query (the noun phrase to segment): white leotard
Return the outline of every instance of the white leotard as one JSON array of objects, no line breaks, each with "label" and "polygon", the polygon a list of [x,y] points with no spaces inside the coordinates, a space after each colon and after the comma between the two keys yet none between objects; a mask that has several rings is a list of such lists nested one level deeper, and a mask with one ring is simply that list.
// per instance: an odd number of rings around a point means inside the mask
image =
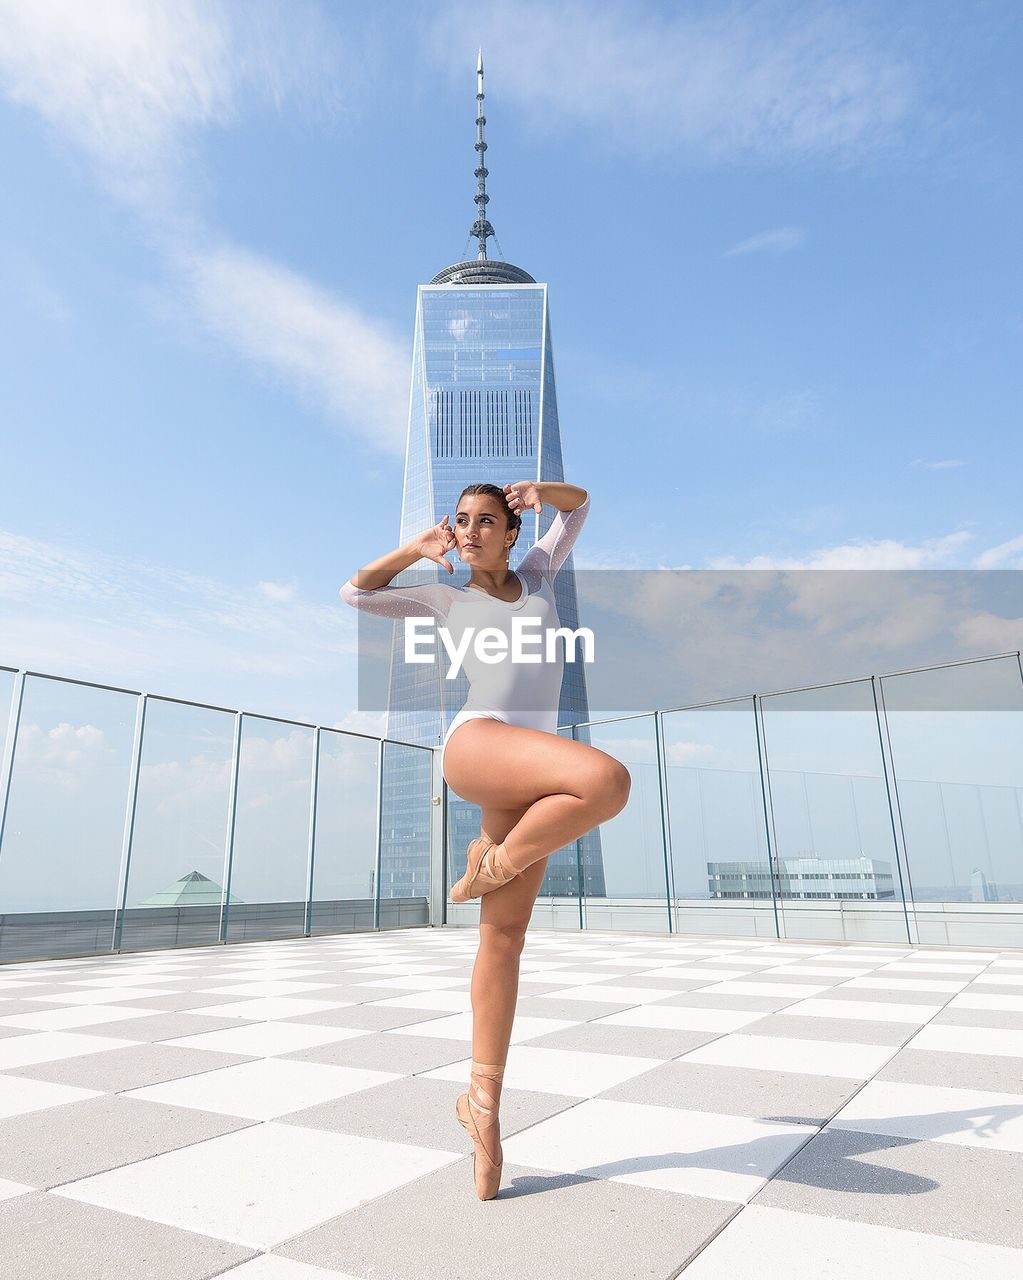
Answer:
[{"label": "white leotard", "polygon": [[[360,589],[348,581],[340,588],[341,598],[351,606],[395,619],[412,616],[433,616],[439,625],[446,626],[455,644],[466,627],[496,627],[512,642],[512,620],[517,617],[537,617],[540,624],[527,626],[523,636],[544,635],[546,628],[560,625],[552,581],[566,560],[588,514],[589,496],[579,507],[567,512],[558,511],[548,531],[528,550],[514,573],[523,591],[516,601],[505,601],[472,584],[459,586],[439,581],[418,586]],[[453,718],[443,738],[445,748],[455,729],[470,719],[483,717],[554,733],[557,729],[558,711],[564,665],[563,644],[556,645],[556,660],[531,663],[502,662],[485,664],[476,657],[470,644],[462,664],[471,689],[463,707]],[[529,645],[525,651],[544,657],[543,643]]]}]

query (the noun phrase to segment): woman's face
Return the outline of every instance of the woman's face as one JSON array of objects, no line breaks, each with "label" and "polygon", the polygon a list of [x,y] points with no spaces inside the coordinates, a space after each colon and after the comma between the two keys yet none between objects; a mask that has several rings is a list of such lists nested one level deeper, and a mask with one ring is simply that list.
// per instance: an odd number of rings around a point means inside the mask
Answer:
[{"label": "woman's face", "polygon": [[481,494],[463,494],[458,503],[453,526],[457,549],[462,560],[471,566],[488,567],[503,565],[507,543],[513,532],[509,530],[506,516],[494,498]]}]

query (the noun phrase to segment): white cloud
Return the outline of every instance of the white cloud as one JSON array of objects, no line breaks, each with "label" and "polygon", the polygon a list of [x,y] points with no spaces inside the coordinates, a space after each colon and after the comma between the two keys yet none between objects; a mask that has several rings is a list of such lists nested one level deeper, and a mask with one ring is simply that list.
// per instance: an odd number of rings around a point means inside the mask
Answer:
[{"label": "white cloud", "polygon": [[964,460],[960,459],[946,459],[936,460],[914,459],[911,465],[925,469],[932,470],[948,470],[960,468],[965,465]]},{"label": "white cloud", "polygon": [[974,567],[981,569],[1023,569],[1023,534],[990,548],[981,553],[974,562]]},{"label": "white cloud", "polygon": [[966,530],[926,540],[917,547],[891,539],[868,540],[818,549],[805,556],[779,556],[764,554],[742,561],[733,556],[713,557],[706,567],[716,569],[803,569],[884,570],[951,567],[957,554],[971,536]]},{"label": "white cloud", "polygon": [[0,645],[0,664],[86,679],[173,696],[324,722],[355,704],[355,623],[332,589],[323,603],[274,583],[236,584],[127,556],[88,551],[0,531],[0,607],[5,614]]},{"label": "white cloud", "polygon": [[207,328],[241,355],[272,371],[334,418],[343,418],[368,447],[399,456],[404,454],[410,368],[406,348],[383,327],[297,273],[229,245],[216,251],[181,254],[182,271],[197,309]]},{"label": "white cloud", "polygon": [[366,443],[386,453],[400,454],[404,444],[409,371],[403,345],[373,318],[295,272],[226,243],[214,249],[200,209],[196,144],[205,131],[230,125],[253,102],[295,102],[311,112],[335,113],[348,58],[317,5],[232,4],[194,0],[0,0],[0,92],[46,119],[58,138],[86,154],[106,188],[141,215],[141,227],[177,280],[191,313],[232,350],[281,379],[304,399]]},{"label": "white cloud", "polygon": [[800,227],[781,227],[758,233],[734,245],[722,255],[726,257],[739,256],[754,253],[768,253],[777,256],[791,251],[804,243],[807,233]]},{"label": "white cloud", "polygon": [[836,4],[809,7],[771,3],[670,6],[667,13],[644,3],[586,3],[582,0],[505,0],[487,8],[461,1],[443,9],[430,28],[431,49],[462,82],[477,42],[483,43],[485,63],[494,70],[494,93],[516,99],[538,128],[563,140],[567,126],[580,124],[593,129],[603,141],[624,150],[720,162],[742,157],[853,159],[898,139],[920,110],[915,70],[895,50],[892,32],[875,36],[855,14]]}]

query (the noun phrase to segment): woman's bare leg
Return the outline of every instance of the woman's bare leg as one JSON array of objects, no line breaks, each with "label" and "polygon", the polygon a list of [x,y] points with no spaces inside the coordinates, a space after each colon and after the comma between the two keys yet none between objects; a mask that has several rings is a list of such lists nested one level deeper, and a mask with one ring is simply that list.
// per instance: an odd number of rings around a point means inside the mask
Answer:
[{"label": "woman's bare leg", "polygon": [[[472,1054],[475,1061],[496,1064],[506,1063],[518,992],[519,963],[528,924],[535,900],[546,871],[547,859],[542,857],[513,880],[485,895],[481,900],[480,943],[472,974],[471,999],[473,1014]],[[483,811],[482,828],[489,838],[498,843],[522,816],[522,810],[490,810]]]},{"label": "woman's bare leg", "polygon": [[600,749],[544,732],[480,718],[463,723],[450,738],[444,752],[444,777],[458,795],[487,809],[520,810],[521,815],[502,840],[484,825],[487,835],[504,846],[510,864],[521,871],[619,813],[626,804],[632,780],[625,766]]}]

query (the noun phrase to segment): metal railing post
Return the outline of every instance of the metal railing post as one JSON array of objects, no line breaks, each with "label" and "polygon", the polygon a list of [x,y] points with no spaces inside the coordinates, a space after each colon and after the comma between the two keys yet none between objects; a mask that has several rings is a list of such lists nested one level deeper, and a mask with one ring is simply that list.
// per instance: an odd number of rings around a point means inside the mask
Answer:
[{"label": "metal railing post", "polygon": [[380,883],[382,863],[382,827],[383,815],[382,811],[383,785],[384,739],[380,738],[378,745],[378,768],[376,810],[376,838],[374,884],[374,929],[380,929],[381,910],[380,906],[381,896],[381,888]]},{"label": "metal railing post", "polygon": [[243,712],[236,712],[235,717],[227,829],[225,844],[225,856],[218,941],[226,944],[227,938],[228,917],[235,834],[242,726]]},{"label": "metal railing post", "polygon": [[122,840],[122,851],[118,885],[120,890],[115,908],[115,916],[111,939],[111,950],[116,951],[120,949],[123,941],[123,930],[130,871],[131,856],[136,820],[143,736],[147,703],[147,695],[143,693],[137,698],[135,725],[134,729],[129,787]]},{"label": "metal railing post", "polygon": [[446,925],[447,883],[447,787],[443,775],[441,750],[432,750],[431,770],[430,858],[428,896],[428,918],[431,925]]},{"label": "metal railing post", "polygon": [[311,936],[314,872],[316,821],[318,796],[318,778],[321,728],[317,726],[314,730],[311,775],[307,867],[306,897],[303,932],[305,936]]},{"label": "metal railing post", "polygon": [[[654,711],[654,729],[658,776],[662,838],[662,849],[665,867],[665,883],[667,895],[668,933],[678,932],[677,901],[674,894],[673,875],[673,862],[665,752],[663,740],[663,726],[660,711]],[[676,914],[674,931],[672,927],[673,918],[673,907]]]},{"label": "metal railing post", "polygon": [[7,735],[2,763],[0,763],[0,854],[2,851],[13,771],[16,743],[20,724],[25,682],[25,671],[19,671],[16,676],[12,696]]},{"label": "metal railing post", "polygon": [[[871,685],[874,701],[883,770],[891,824],[896,867],[898,873],[907,939],[912,946],[920,943],[914,910],[911,917],[909,906],[912,895],[911,879],[895,771],[894,758],[891,747],[890,732],[884,700],[883,680],[871,675]],[[907,898],[907,885],[910,893]]]},{"label": "metal railing post", "polygon": [[761,697],[753,694],[754,717],[757,739],[757,752],[764,812],[770,887],[776,935],[779,939],[783,936],[778,901],[780,881],[780,865],[778,859],[772,795],[766,743],[766,728],[763,722],[763,710]]}]

